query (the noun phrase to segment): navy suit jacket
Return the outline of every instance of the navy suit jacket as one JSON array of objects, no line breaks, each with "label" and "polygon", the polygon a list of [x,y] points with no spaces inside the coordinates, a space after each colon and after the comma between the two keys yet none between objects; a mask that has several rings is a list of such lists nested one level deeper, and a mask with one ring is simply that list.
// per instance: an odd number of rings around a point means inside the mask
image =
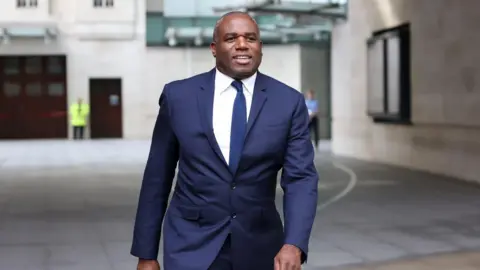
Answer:
[{"label": "navy suit jacket", "polygon": [[[231,234],[232,262],[238,270],[260,270],[273,269],[274,257],[284,244],[293,244],[302,250],[302,263],[306,260],[311,231],[316,213],[318,176],[314,164],[314,151],[309,135],[308,124],[309,118],[303,95],[294,89],[266,75],[258,73],[255,85],[243,153],[236,172],[230,171],[215,138],[212,126],[215,69],[187,79],[171,82],[165,86],[159,101],[160,108],[154,129],[150,150],[141,188],[135,224],[131,254],[142,259],[157,259],[163,221],[164,261],[164,270],[206,270],[216,257],[228,234]],[[280,184],[284,192],[284,226],[275,205],[275,198],[277,186],[277,174],[282,171]],[[170,203],[168,201],[178,161],[177,181]]]}]

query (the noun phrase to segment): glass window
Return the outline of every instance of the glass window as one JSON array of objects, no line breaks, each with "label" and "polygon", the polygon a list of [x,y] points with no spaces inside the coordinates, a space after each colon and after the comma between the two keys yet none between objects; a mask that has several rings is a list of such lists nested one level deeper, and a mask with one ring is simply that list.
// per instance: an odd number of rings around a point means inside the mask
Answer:
[{"label": "glass window", "polygon": [[20,84],[5,82],[3,85],[3,91],[5,96],[8,97],[12,97],[19,96],[21,91],[21,88]]},{"label": "glass window", "polygon": [[40,57],[27,57],[25,61],[25,72],[28,74],[38,74],[42,72],[42,62]]},{"label": "glass window", "polygon": [[403,24],[396,27],[379,31],[372,33],[372,37],[368,39],[367,44],[368,52],[367,56],[368,104],[368,114],[376,121],[384,121],[402,123],[408,123],[410,120],[410,64],[409,62],[410,24]]},{"label": "glass window", "polygon": [[368,48],[367,59],[367,68],[368,100],[368,112],[373,114],[384,113],[384,70],[384,43],[383,39],[379,40],[375,40],[369,44]]},{"label": "glass window", "polygon": [[17,0],[17,7],[25,7],[26,5],[26,0]]},{"label": "glass window", "polygon": [[64,69],[61,57],[57,57],[53,56],[54,57],[48,57],[48,61],[47,59],[48,64],[47,65],[48,73],[53,74],[60,74],[64,73]]},{"label": "glass window", "polygon": [[48,95],[51,96],[63,96],[64,94],[64,84],[62,83],[50,83],[48,86]]},{"label": "glass window", "polygon": [[41,84],[40,82],[37,82],[33,83],[28,83],[25,88],[26,95],[29,96],[41,96]]},{"label": "glass window", "polygon": [[20,72],[20,66],[19,62],[20,62],[18,57],[7,57],[3,59],[3,70],[4,74],[8,75],[12,75],[19,74]]},{"label": "glass window", "polygon": [[113,7],[114,5],[114,0],[93,0],[93,3],[94,7],[104,7],[102,6],[109,7]]},{"label": "glass window", "polygon": [[388,113],[396,114],[400,113],[400,107],[399,109],[400,101],[400,58],[401,54],[400,49],[400,39],[397,35],[389,39],[387,44],[388,64],[388,89],[387,87],[388,95],[387,93],[388,101]]}]

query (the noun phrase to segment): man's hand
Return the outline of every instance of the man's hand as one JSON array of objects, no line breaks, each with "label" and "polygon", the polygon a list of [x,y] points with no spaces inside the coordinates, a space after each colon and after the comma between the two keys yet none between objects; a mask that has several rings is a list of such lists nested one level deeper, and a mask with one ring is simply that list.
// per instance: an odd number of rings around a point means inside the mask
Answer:
[{"label": "man's hand", "polygon": [[300,270],[301,268],[301,250],[297,247],[292,245],[286,244],[281,248],[281,249],[277,255],[274,260],[275,270]]},{"label": "man's hand", "polygon": [[139,259],[137,267],[137,270],[160,270],[160,266],[157,260],[147,260]]}]

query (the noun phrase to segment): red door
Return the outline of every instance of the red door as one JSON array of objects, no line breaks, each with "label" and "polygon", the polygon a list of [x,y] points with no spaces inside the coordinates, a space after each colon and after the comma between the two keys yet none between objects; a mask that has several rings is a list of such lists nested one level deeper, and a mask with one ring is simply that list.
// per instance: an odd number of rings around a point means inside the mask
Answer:
[{"label": "red door", "polygon": [[21,105],[21,97],[22,87],[20,83],[12,81],[4,80],[2,78],[2,88],[0,94],[0,138],[5,139],[9,139],[21,137],[21,125],[19,125],[19,116],[18,111]]},{"label": "red door", "polygon": [[48,132],[44,135],[49,138],[68,138],[68,126],[67,101],[66,60],[66,57],[60,56],[49,56],[44,58],[44,65],[47,75],[45,77],[43,87],[45,93],[45,97],[42,102],[44,103],[42,116],[43,122],[43,126],[47,128]]},{"label": "red door", "polygon": [[66,90],[66,60],[64,56],[9,56],[0,58],[0,139],[30,139],[53,138],[67,138]]},{"label": "red door", "polygon": [[22,104],[23,90],[23,86],[21,80],[20,81],[21,76],[20,59],[15,57],[0,58],[0,84],[1,88],[0,95],[0,138],[5,139],[22,138],[22,126],[20,123],[20,109]]},{"label": "red door", "polygon": [[122,83],[121,79],[90,79],[90,128],[91,138],[123,138],[122,110]]}]

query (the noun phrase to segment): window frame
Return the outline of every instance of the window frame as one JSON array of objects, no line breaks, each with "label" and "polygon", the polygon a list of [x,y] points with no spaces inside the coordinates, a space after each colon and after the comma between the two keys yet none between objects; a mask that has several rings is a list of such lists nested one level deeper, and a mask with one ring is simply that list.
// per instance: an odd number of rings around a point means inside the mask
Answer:
[{"label": "window frame", "polygon": [[16,7],[19,8],[37,8],[38,6],[38,0],[16,0]]},{"label": "window frame", "polygon": [[94,8],[113,8],[115,4],[114,0],[93,0],[93,4],[92,2]]},{"label": "window frame", "polygon": [[[406,23],[395,27],[373,32],[366,42],[367,66],[366,65],[367,81],[367,114],[374,122],[381,123],[411,124],[411,89],[410,66],[410,24]],[[372,108],[375,104],[372,103],[373,96],[372,93],[375,81],[371,80],[381,80],[380,86],[381,100],[381,109]],[[392,67],[392,55],[389,55],[389,43],[398,40],[398,54],[394,56],[398,63]],[[381,46],[380,59],[374,59],[370,58],[370,53],[375,45]],[[382,69],[379,73],[377,70],[371,70],[371,65],[375,60],[382,62]],[[389,81],[396,80],[389,77],[393,74],[397,76],[397,83],[392,85]],[[392,93],[397,93],[396,102],[391,104],[393,98]],[[391,111],[392,104],[397,108],[397,111]],[[392,74],[390,68],[396,68]],[[396,90],[391,88],[392,86],[397,88]]]}]

